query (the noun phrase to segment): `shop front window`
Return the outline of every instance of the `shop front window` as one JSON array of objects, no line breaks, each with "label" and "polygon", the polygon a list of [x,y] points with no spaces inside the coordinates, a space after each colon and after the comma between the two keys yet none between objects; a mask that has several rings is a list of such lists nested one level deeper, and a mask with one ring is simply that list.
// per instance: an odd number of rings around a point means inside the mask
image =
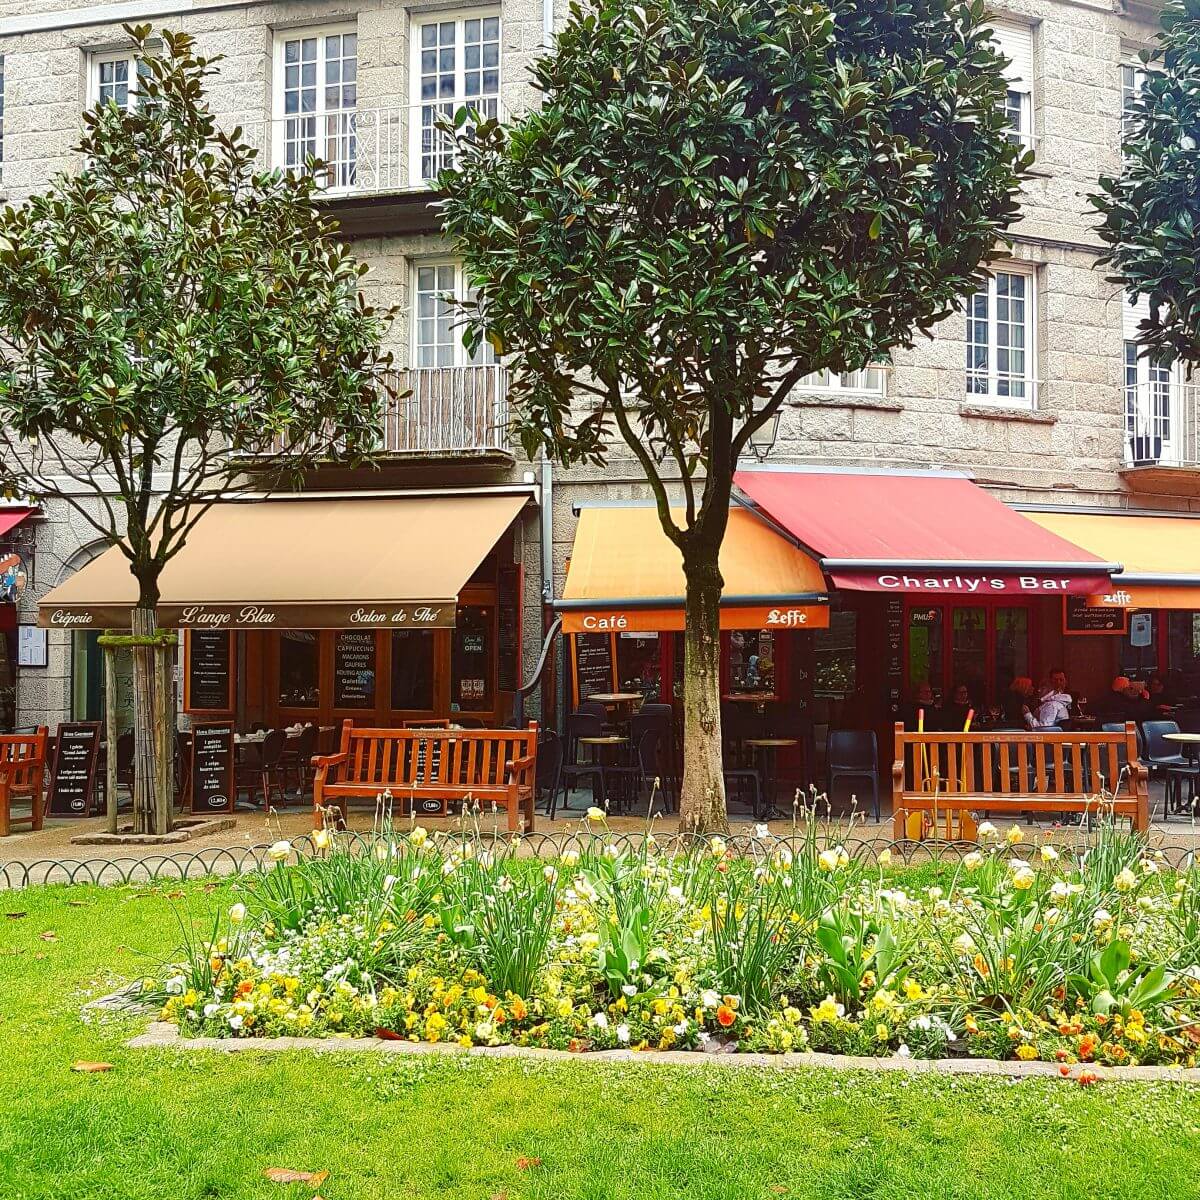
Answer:
[{"label": "shop front window", "polygon": [[774,650],[774,634],[766,631],[734,631],[730,634],[729,665],[729,690],[731,694],[748,693],[760,693],[775,694]]},{"label": "shop front window", "polygon": [[319,634],[315,631],[288,630],[281,632],[279,644],[279,706],[286,708],[316,708],[319,703]]},{"label": "shop front window", "polygon": [[1030,677],[1030,637],[1028,608],[1003,607],[996,610],[995,689],[997,695],[1001,694],[1016,677]]},{"label": "shop front window", "polygon": [[1200,611],[1180,610],[1168,613],[1168,667],[1176,686],[1182,696],[1188,697],[1200,695]]},{"label": "shop front window", "polygon": [[966,684],[970,696],[975,699],[982,697],[985,685],[987,660],[987,613],[983,607],[955,607],[952,612],[951,685]]},{"label": "shop front window", "polygon": [[813,630],[813,693],[815,698],[842,698],[853,694],[856,687],[856,637],[857,615],[854,611],[835,611],[830,613],[830,626],[826,629]]},{"label": "shop front window", "polygon": [[491,711],[494,707],[492,675],[493,611],[489,606],[463,605],[457,609],[457,623],[452,635],[451,678],[451,708],[456,711]]},{"label": "shop front window", "polygon": [[911,693],[922,683],[930,683],[936,692],[942,688],[943,664],[943,610],[939,607],[912,608],[908,615],[907,660],[907,683]]},{"label": "shop front window", "polygon": [[429,711],[433,709],[433,653],[434,633],[429,630],[394,630],[391,635],[391,680],[390,707],[395,710],[416,711]]},{"label": "shop front window", "polygon": [[617,640],[617,666],[619,690],[641,693],[646,702],[659,702],[661,695],[661,663],[660,640],[658,633],[621,633]]},{"label": "shop front window", "polygon": [[1135,678],[1146,678],[1156,671],[1158,664],[1153,612],[1144,610],[1130,614],[1128,631],[1122,640],[1120,666],[1120,674]]}]

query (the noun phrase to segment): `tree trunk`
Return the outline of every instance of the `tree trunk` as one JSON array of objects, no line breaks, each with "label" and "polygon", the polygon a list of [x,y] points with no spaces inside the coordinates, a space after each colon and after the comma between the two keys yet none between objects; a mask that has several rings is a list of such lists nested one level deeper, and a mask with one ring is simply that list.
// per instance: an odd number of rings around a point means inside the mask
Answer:
[{"label": "tree trunk", "polygon": [[105,684],[105,723],[107,744],[105,789],[106,799],[106,831],[115,835],[118,827],[118,808],[117,749],[118,741],[116,648],[106,644],[103,648]]},{"label": "tree trunk", "polygon": [[723,583],[718,564],[721,537],[692,544],[683,554],[686,585],[684,695],[684,771],[680,803],[680,831],[690,833],[727,833],[728,825],[724,782],[720,709],[720,651],[719,608]]},{"label": "tree trunk", "polygon": [[[169,832],[169,816],[163,813],[159,798],[160,771],[164,769],[162,753],[161,707],[157,698],[159,690],[156,666],[157,648],[149,644],[132,646],[135,720],[134,737],[134,832],[158,834]],[[142,604],[132,612],[132,632],[135,637],[149,638],[157,631],[157,608]]]}]

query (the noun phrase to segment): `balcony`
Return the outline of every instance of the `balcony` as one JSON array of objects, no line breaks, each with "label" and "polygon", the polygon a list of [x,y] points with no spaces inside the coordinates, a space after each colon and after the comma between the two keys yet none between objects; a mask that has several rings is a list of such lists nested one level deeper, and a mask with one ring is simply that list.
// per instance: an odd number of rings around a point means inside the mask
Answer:
[{"label": "balcony", "polygon": [[329,199],[390,193],[429,191],[435,184],[437,173],[454,163],[454,136],[437,127],[440,121],[452,119],[459,107],[475,108],[486,118],[504,119],[499,97],[441,99],[430,103],[282,116],[271,119],[223,117],[219,124],[229,130],[240,123],[246,143],[258,149],[263,165],[275,169],[303,171],[309,158],[323,162],[319,183]]},{"label": "balcony", "polygon": [[396,396],[385,401],[382,417],[382,438],[377,452],[381,457],[402,460],[456,459],[508,464],[513,458],[508,436],[509,414],[506,392],[506,371],[497,364],[396,370],[387,379]]},{"label": "balcony", "polygon": [[1197,496],[1200,489],[1200,386],[1163,378],[1126,388],[1124,406],[1124,442],[1122,478],[1131,489],[1161,494]]}]

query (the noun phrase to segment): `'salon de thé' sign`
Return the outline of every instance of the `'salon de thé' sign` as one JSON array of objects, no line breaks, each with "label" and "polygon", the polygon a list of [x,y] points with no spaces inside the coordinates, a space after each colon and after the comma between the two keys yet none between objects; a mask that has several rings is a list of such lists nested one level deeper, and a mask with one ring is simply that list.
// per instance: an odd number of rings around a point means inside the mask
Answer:
[{"label": "'salon de th\u00e9' sign", "polygon": [[[454,627],[456,612],[456,600],[430,600],[399,603],[335,604],[320,603],[160,604],[157,610],[160,626],[171,628],[224,629],[277,629],[294,628],[319,629],[405,627],[428,628]],[[104,605],[43,608],[39,614],[39,624],[53,628],[78,629],[126,627],[130,621],[129,605]]]}]

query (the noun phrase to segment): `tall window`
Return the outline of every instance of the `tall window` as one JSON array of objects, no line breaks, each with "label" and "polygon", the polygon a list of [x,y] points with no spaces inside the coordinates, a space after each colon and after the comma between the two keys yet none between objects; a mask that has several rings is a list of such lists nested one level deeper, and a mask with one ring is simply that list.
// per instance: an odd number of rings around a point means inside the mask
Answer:
[{"label": "tall window", "polygon": [[90,102],[100,104],[113,103],[122,110],[127,110],[131,104],[137,102],[137,78],[143,67],[131,50],[94,54],[90,63]]},{"label": "tall window", "polygon": [[1007,21],[991,21],[994,42],[999,50],[1009,61],[1004,70],[1007,88],[1003,109],[1011,131],[1010,139],[1028,148],[1033,144],[1033,116],[1032,89],[1033,67],[1032,30],[1029,26]]},{"label": "tall window", "polygon": [[273,148],[275,165],[302,172],[308,159],[319,159],[326,165],[322,182],[329,188],[349,188],[355,184],[357,164],[357,37],[353,28],[307,30],[276,39],[275,99]]},{"label": "tall window", "polygon": [[1123,147],[1129,140],[1133,130],[1133,108],[1140,95],[1147,73],[1144,67],[1130,63],[1126,63],[1121,65],[1121,142]]},{"label": "tall window", "polygon": [[495,362],[494,351],[489,344],[482,344],[472,356],[468,356],[462,341],[463,314],[454,301],[469,298],[460,267],[455,263],[419,264],[415,270],[415,367],[430,368],[469,365],[487,365]]},{"label": "tall window", "polygon": [[1135,303],[1126,301],[1123,306],[1123,377],[1125,402],[1126,458],[1127,462],[1156,462],[1173,457],[1175,440],[1177,379],[1172,365],[1162,357],[1145,354],[1139,339],[1139,324],[1148,315],[1149,299],[1143,298]]},{"label": "tall window", "polygon": [[980,396],[1029,406],[1034,398],[1034,382],[1031,372],[1034,356],[1034,276],[1030,273],[1001,269],[968,301],[966,339],[966,389],[969,396]]},{"label": "tall window", "polygon": [[804,377],[799,384],[801,390],[815,392],[846,392],[858,394],[882,394],[885,387],[885,375],[883,367],[870,367],[856,371],[839,373],[828,370],[813,373]]},{"label": "tall window", "polygon": [[437,128],[439,122],[452,116],[457,108],[465,106],[475,109],[483,117],[493,119],[499,115],[500,73],[500,17],[494,14],[460,18],[447,16],[423,21],[417,26],[412,76],[417,92],[413,102],[419,109],[414,128],[413,164],[417,182],[429,183],[453,161],[454,138]]},{"label": "tall window", "polygon": [[0,53],[0,172],[2,172],[4,157],[4,110],[5,88],[5,63],[4,56]]}]

